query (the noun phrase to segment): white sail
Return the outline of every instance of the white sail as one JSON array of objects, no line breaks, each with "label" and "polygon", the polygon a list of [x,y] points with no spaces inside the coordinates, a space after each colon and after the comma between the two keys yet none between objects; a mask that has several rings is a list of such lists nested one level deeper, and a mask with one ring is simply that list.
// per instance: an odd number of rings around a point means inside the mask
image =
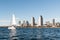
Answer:
[{"label": "white sail", "polygon": [[17,29],[15,28],[16,24],[16,19],[14,14],[13,13],[11,23],[11,27],[8,27],[8,29]]},{"label": "white sail", "polygon": [[14,13],[12,16],[12,20],[11,25],[16,25],[16,19]]}]

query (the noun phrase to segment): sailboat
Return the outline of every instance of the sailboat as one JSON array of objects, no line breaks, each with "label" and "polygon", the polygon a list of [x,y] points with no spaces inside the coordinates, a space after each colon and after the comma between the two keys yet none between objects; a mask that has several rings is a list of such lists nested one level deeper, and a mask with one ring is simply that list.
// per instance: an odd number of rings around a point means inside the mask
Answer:
[{"label": "sailboat", "polygon": [[12,16],[11,26],[7,28],[10,29],[16,29],[16,21],[14,13]]}]

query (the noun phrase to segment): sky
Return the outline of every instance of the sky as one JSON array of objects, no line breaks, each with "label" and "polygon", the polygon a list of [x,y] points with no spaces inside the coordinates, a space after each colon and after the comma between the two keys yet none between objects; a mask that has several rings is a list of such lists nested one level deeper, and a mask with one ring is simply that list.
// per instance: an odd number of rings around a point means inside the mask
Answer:
[{"label": "sky", "polygon": [[41,14],[43,16],[44,20],[44,22],[48,21],[52,21],[53,18],[57,19],[56,20],[56,22],[60,22],[60,0],[0,0],[0,25],[5,25],[10,24],[12,16],[12,14],[15,14],[16,18],[17,21],[22,20],[20,21],[25,20],[29,20],[27,21],[31,22],[31,17],[35,17],[36,22],[38,22],[38,18]]}]

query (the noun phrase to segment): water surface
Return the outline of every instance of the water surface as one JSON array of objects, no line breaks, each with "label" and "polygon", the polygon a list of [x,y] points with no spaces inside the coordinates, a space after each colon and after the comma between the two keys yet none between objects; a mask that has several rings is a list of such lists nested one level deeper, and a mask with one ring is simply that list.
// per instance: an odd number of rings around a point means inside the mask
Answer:
[{"label": "water surface", "polygon": [[10,30],[7,28],[0,28],[0,40],[60,40],[60,28],[18,28],[14,30]]}]

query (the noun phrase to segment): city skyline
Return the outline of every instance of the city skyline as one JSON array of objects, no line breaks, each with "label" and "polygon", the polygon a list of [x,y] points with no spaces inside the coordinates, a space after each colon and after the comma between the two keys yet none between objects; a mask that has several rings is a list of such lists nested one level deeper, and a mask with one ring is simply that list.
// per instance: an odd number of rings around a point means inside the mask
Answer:
[{"label": "city skyline", "polygon": [[[38,19],[39,16],[42,15],[44,19],[44,23],[47,21],[51,21],[51,23],[53,18],[58,22],[60,22],[59,19],[60,21],[60,0],[0,0],[0,25],[2,25],[3,23],[3,25],[7,24],[11,24],[9,23],[11,19],[11,15],[14,14],[16,15],[16,19],[19,20],[28,20],[30,22],[32,16],[36,18],[34,19]],[[36,21],[37,23],[37,20]]]}]

